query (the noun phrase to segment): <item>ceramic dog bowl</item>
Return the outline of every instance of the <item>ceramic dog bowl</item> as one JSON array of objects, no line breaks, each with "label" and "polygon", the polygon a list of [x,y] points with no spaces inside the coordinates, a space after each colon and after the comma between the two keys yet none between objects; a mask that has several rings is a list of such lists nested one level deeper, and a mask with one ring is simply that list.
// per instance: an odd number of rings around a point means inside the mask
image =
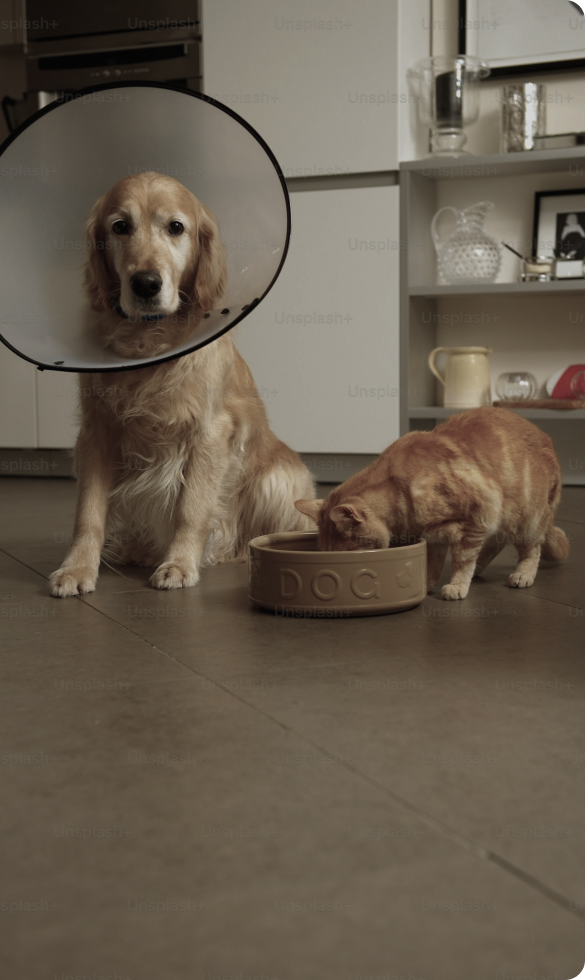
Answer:
[{"label": "ceramic dog bowl", "polygon": [[410,545],[374,550],[346,552],[317,552],[317,533],[286,532],[260,536],[249,542],[249,598],[257,605],[283,616],[313,616],[321,618],[383,614],[411,608],[421,603],[426,595],[426,542],[422,540]]}]

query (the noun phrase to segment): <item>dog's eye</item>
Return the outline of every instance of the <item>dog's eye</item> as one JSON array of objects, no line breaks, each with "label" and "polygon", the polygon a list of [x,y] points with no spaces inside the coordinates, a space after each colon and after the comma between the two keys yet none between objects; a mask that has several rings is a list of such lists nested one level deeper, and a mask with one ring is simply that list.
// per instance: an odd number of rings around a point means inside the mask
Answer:
[{"label": "dog's eye", "polygon": [[182,235],[184,231],[184,227],[182,223],[176,220],[170,222],[169,227],[169,233],[173,236],[178,236]]},{"label": "dog's eye", "polygon": [[124,235],[128,233],[128,223],[123,220],[117,220],[112,227],[115,234],[120,235]]}]

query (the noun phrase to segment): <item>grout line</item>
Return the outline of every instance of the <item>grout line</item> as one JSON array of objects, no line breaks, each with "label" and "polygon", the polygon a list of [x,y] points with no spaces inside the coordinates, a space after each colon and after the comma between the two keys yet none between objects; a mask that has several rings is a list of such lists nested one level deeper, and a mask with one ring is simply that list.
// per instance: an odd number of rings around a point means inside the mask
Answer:
[{"label": "grout line", "polygon": [[131,629],[127,626],[106,613],[86,600],[86,596],[92,596],[93,592],[85,594],[67,597],[80,602],[87,608],[100,615],[115,625],[136,638],[140,640],[152,649],[159,653],[163,656],[184,667],[188,670],[191,669],[175,657],[167,653],[159,647]]},{"label": "grout line", "polygon": [[13,560],[18,562],[31,571],[40,576],[46,582],[48,582],[48,578],[41,572],[40,572],[35,568],[6,550],[5,548],[0,547],[0,552]]},{"label": "grout line", "polygon": [[552,603],[556,605],[560,605],[566,608],[572,608],[583,609],[585,606],[572,602],[567,602],[547,596],[541,596],[531,592],[526,589],[517,589],[516,592],[524,595],[527,599],[531,599],[539,601],[543,601]]},{"label": "grout line", "polygon": [[[509,588],[509,592],[513,592],[519,597],[521,596],[526,599],[530,599],[538,601],[549,602],[555,605],[560,605],[566,608],[576,608],[580,609],[585,608],[585,605],[580,605],[575,602],[570,602],[564,601],[547,596],[542,596],[537,594],[532,591],[532,587],[527,588],[515,589]],[[441,580],[435,585],[435,592],[426,597],[441,603],[443,601],[440,597]],[[491,581],[489,582],[484,581],[484,585],[491,586],[499,584]],[[469,594],[466,599],[473,598]],[[506,585],[504,581],[500,584]],[[501,610],[503,612],[508,610]]]},{"label": "grout line", "polygon": [[[578,904],[490,849],[483,848],[425,810],[401,796],[365,773],[341,759],[336,763],[344,770],[390,799],[398,805],[415,815],[435,830],[480,860],[490,862],[502,870],[585,922],[585,911],[571,907]],[[226,682],[216,681],[180,660],[177,656],[164,651],[99,609],[86,603],[80,595],[80,601],[139,639],[164,656],[186,669],[193,675],[212,684],[221,689],[229,696],[275,725],[288,734],[295,737],[323,755],[333,754],[308,737],[242,697],[230,689]]]}]

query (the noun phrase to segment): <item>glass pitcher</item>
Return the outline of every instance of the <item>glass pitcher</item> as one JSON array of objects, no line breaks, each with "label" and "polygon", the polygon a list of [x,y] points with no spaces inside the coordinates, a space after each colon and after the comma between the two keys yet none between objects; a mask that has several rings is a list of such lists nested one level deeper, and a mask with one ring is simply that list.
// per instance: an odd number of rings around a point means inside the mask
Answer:
[{"label": "glass pitcher", "polygon": [[[498,242],[484,231],[485,214],[495,206],[490,202],[480,202],[469,207],[462,211],[450,206],[443,207],[434,215],[431,225],[431,232],[438,259],[438,268],[443,279],[450,284],[476,284],[494,282],[499,272],[501,263],[501,248]],[[457,222],[455,231],[450,237],[443,239],[439,236],[437,228],[439,217],[447,211],[453,212]]]}]

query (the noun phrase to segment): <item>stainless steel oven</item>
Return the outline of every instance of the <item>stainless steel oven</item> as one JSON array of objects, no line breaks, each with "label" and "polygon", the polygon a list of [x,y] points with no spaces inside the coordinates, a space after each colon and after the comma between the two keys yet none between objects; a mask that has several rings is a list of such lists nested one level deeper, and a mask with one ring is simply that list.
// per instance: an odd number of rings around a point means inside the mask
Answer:
[{"label": "stainless steel oven", "polygon": [[201,89],[201,33],[199,0],[98,0],[85,4],[75,0],[24,0],[25,8],[23,12],[24,42],[23,54],[26,66],[26,89],[23,100],[3,99],[3,105],[8,124],[12,129],[29,115],[56,97],[106,82],[137,80],[177,83],[197,91]]}]

